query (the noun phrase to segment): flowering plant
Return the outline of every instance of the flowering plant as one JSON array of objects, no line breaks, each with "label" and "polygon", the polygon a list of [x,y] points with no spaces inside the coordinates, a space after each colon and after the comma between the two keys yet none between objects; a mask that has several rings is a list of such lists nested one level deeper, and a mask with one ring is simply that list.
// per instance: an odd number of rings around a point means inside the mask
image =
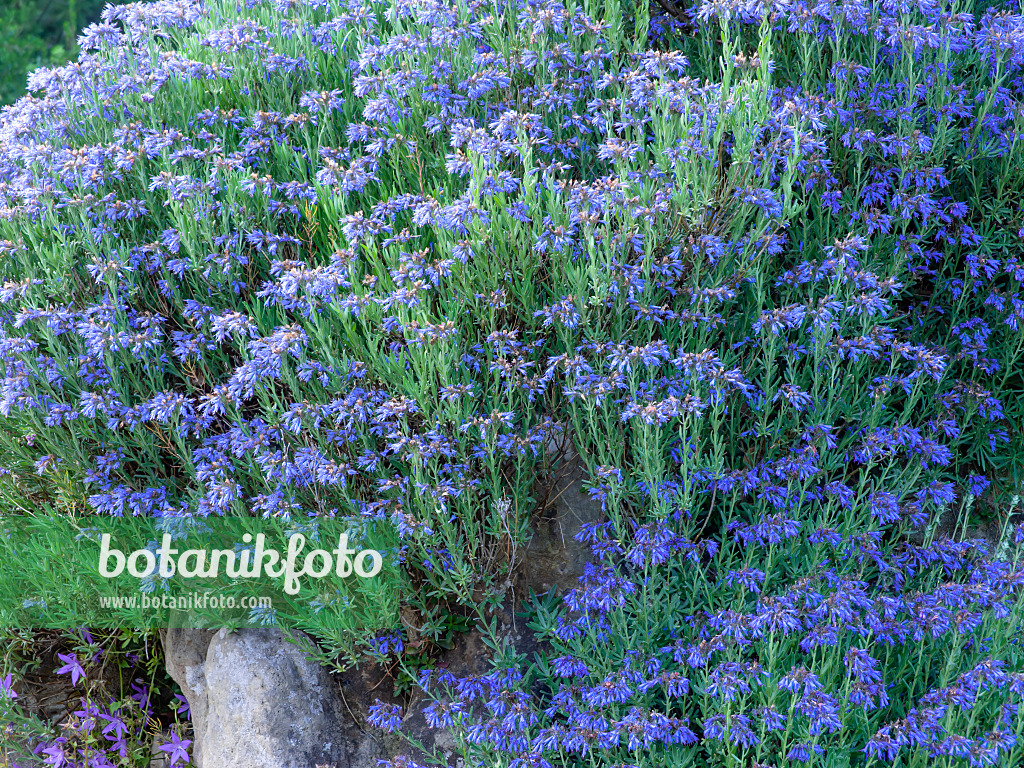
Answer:
[{"label": "flowering plant", "polygon": [[[154,749],[168,753],[169,765],[188,765],[190,740],[181,738],[188,724],[189,709],[180,694],[176,697],[154,680],[160,671],[161,655],[154,653],[146,633],[127,631],[100,634],[81,629],[62,637],[56,632],[5,631],[5,645],[0,668],[15,668],[18,676],[8,672],[0,681],[0,718],[4,723],[4,740],[0,753],[8,765],[44,765],[59,768],[78,766],[109,768],[116,766],[150,766]],[[29,763],[18,763],[19,751],[30,753]],[[61,687],[60,682],[67,675],[72,691]],[[47,669],[46,656],[54,655],[53,669]]]},{"label": "flowering plant", "polygon": [[[465,757],[481,765],[682,765],[1019,763],[1021,665],[1017,645],[1020,532],[1006,522],[1021,480],[1022,158],[1024,20],[1015,10],[918,2],[660,2],[505,0],[167,0],[113,7],[82,35],[79,62],[31,76],[32,96],[5,110],[0,121],[1,435],[6,509],[56,508],[105,515],[338,517],[395,531],[408,593],[369,631],[330,607],[308,627],[330,654],[407,660],[505,599],[539,502],[536,481],[557,463],[552,446],[572,449],[608,519],[583,530],[595,562],[561,603],[538,598],[532,622],[547,648],[534,660],[499,654],[494,674],[466,681],[428,672],[421,683],[438,696],[429,722],[456,732]],[[989,542],[973,537],[978,510],[996,510],[1003,524]],[[398,715],[379,709],[375,719],[391,728]]]}]

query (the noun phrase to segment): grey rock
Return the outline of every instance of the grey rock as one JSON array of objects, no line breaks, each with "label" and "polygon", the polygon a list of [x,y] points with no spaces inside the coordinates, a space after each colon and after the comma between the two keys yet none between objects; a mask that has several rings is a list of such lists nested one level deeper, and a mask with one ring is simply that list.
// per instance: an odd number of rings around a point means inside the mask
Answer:
[{"label": "grey rock", "polygon": [[190,629],[169,629],[163,634],[168,672],[182,689],[191,709],[194,734],[193,755],[196,768],[370,768],[382,756],[381,745],[356,722],[342,697],[341,690],[325,669],[277,629],[244,629],[233,632]]},{"label": "grey rock", "polygon": [[161,745],[167,744],[170,740],[171,736],[170,732],[166,730],[160,730],[155,733],[151,739],[149,768],[170,768],[170,756],[167,751],[160,749]]},{"label": "grey rock", "polygon": [[583,487],[584,472],[578,458],[568,458],[546,488],[546,502],[534,524],[533,535],[524,557],[519,586],[524,592],[530,588],[542,593],[554,588],[561,592],[576,587],[586,563],[592,559],[589,545],[575,541],[574,537],[583,524],[602,521],[607,518],[600,503],[591,499]]}]

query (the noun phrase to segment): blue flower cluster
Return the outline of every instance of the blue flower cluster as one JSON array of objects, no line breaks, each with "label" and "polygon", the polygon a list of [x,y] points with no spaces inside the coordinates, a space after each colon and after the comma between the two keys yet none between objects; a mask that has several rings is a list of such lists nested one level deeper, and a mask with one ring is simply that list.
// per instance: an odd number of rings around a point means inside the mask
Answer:
[{"label": "blue flower cluster", "polygon": [[[568,453],[584,468],[587,490],[608,516],[579,533],[594,555],[576,590],[534,602],[532,623],[546,650],[530,661],[506,654],[480,679],[428,673],[420,682],[437,697],[426,720],[453,732],[469,764],[698,766],[1020,764],[1024,670],[1012,630],[1021,622],[1019,548],[1024,532],[1004,524],[990,543],[972,536],[979,514],[1005,521],[1023,475],[1024,219],[1024,18],[1016,7],[977,8],[919,0],[624,2],[619,0],[162,0],[107,8],[102,23],[84,30],[78,62],[31,75],[28,96],[0,116],[0,497],[10,510],[48,504],[108,515],[338,517],[394,534],[409,593],[346,635],[364,650],[404,665],[425,642],[443,640],[452,619],[503,600],[544,497],[541,480]],[[382,705],[373,724],[395,729],[402,715]]]}]

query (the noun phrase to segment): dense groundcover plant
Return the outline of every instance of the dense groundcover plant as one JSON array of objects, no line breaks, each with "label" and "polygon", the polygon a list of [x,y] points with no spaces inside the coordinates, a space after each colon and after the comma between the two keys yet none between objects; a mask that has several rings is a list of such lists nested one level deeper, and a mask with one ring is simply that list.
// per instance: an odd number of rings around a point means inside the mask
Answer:
[{"label": "dense groundcover plant", "polygon": [[[427,720],[453,731],[468,764],[494,766],[1020,765],[1024,666],[1017,646],[1020,533],[1006,525],[996,546],[966,535],[974,508],[1008,509],[1020,477],[1024,299],[1023,19],[1017,6],[862,1],[675,4],[330,0],[165,2],[108,7],[103,22],[84,31],[78,63],[31,76],[32,96],[5,110],[0,125],[0,205],[3,504],[119,515],[335,515],[397,531],[409,595],[373,617],[335,613],[306,629],[345,660],[366,652],[407,664],[411,646],[443,639],[455,620],[504,599],[554,446],[579,456],[608,520],[582,530],[595,559],[576,591],[535,600],[531,619],[544,651],[530,659],[499,645],[493,674],[466,680],[427,670],[419,682],[436,697]],[[53,765],[91,758],[48,742]],[[402,715],[382,704],[373,722],[394,729]]]}]

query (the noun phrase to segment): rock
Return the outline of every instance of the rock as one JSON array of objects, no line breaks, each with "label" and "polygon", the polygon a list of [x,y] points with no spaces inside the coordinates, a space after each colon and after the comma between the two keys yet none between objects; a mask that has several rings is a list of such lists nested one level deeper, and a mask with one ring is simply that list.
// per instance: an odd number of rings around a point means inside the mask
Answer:
[{"label": "rock", "polygon": [[[215,631],[200,629],[168,629],[160,632],[165,654],[165,667],[170,676],[179,686],[189,705],[191,719],[194,731],[198,734],[207,719],[207,695],[204,673],[206,654]],[[199,765],[197,757],[200,751],[200,738],[196,737],[192,746],[193,762]]]},{"label": "rock", "polygon": [[607,517],[599,502],[592,500],[583,487],[584,471],[578,458],[570,458],[564,462],[561,470],[550,483],[547,489],[547,500],[534,525],[534,534],[526,549],[519,586],[522,591],[532,589],[538,592],[546,592],[554,587],[560,592],[577,587],[585,563],[591,560],[592,555],[589,544],[577,542],[574,538],[583,524],[604,521]]},{"label": "rock", "polygon": [[[425,710],[433,700],[421,691],[414,689],[411,699],[405,707],[401,730],[403,737],[387,747],[388,758],[400,753],[417,762],[426,762],[427,755],[404,740],[409,738],[415,743],[423,745],[433,758],[453,768],[463,768],[463,760],[458,755],[456,738],[449,730],[431,728],[426,721]],[[437,668],[445,670],[457,678],[486,674],[492,671],[490,662],[493,652],[485,642],[483,633],[478,627],[457,636],[451,648],[445,651],[437,661]],[[519,654],[529,655],[537,648],[533,636],[526,628],[524,619],[515,617],[513,604],[510,600],[492,615],[496,622],[499,643],[504,643]],[[473,713],[478,717],[483,713],[478,707]]]},{"label": "rock", "polygon": [[167,670],[180,686],[191,708],[194,733],[193,762],[199,768],[370,768],[383,755],[378,740],[363,731],[348,711],[339,687],[326,671],[278,629],[244,629],[233,632],[170,628],[164,634]]},{"label": "rock", "polygon": [[983,499],[968,499],[966,510],[959,508],[946,508],[933,517],[928,526],[911,530],[906,537],[913,545],[922,546],[927,540],[938,541],[945,539],[953,541],[980,540],[984,543],[988,557],[995,559],[1012,559],[1020,550],[1020,545],[1012,545],[1012,527],[1024,523],[1024,511],[1019,508],[1020,498],[1014,497],[1009,506],[998,503],[990,497]]},{"label": "rock", "polygon": [[150,759],[148,764],[148,768],[171,768],[170,760],[170,756],[168,752],[160,749],[160,746],[166,744],[170,741],[171,735],[169,731],[165,730],[159,730],[153,736],[151,740],[150,751]]}]

